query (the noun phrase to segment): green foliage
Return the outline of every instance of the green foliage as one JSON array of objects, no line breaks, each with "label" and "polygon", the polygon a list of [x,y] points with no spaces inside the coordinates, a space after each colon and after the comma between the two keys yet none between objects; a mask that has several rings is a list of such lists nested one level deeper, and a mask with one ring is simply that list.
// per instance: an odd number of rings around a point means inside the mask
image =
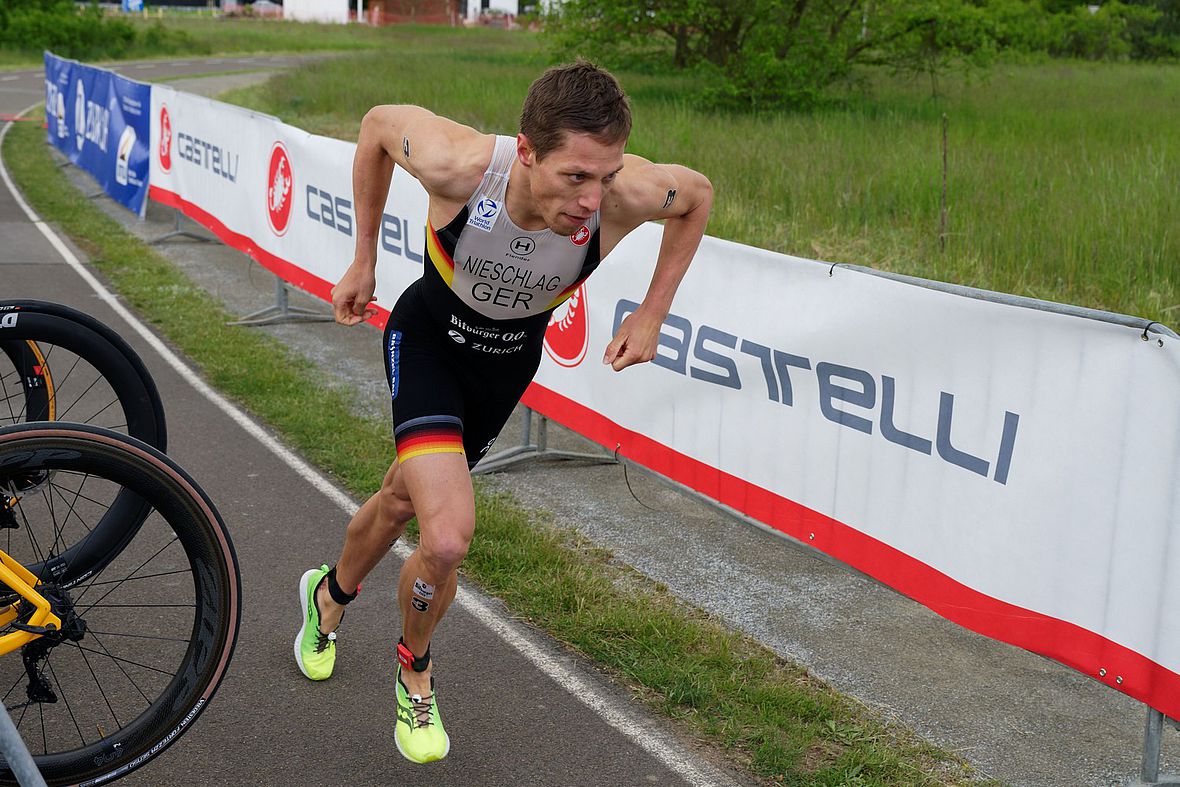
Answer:
[{"label": "green foliage", "polygon": [[180,51],[193,51],[190,40],[183,32],[167,29],[158,23],[137,30],[127,19],[108,15],[95,3],[78,8],[71,0],[5,0],[0,7],[0,48],[33,53],[49,50],[66,57],[81,59],[115,59],[133,55],[174,53]]},{"label": "green foliage", "polygon": [[701,93],[710,103],[751,108],[801,108],[817,103],[829,88],[866,66],[885,66],[895,70],[929,75],[936,87],[939,76],[953,70],[987,67],[998,53],[1008,51],[1099,60],[1145,59],[1180,54],[1180,14],[1176,0],[1134,0],[1134,4],[1110,0],[1094,10],[1073,0],[717,0],[570,0],[555,7],[546,29],[550,45],[559,57],[589,56],[608,65],[652,72],[680,70],[693,72],[703,86]]}]

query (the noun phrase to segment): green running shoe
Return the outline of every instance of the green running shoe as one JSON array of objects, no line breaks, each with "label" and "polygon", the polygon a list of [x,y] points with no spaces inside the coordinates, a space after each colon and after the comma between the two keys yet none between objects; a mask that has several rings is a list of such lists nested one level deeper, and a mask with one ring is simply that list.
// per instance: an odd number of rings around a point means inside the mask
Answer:
[{"label": "green running shoe", "polygon": [[426,763],[443,759],[448,754],[450,745],[449,737],[443,728],[437,705],[433,677],[431,681],[431,695],[427,697],[409,694],[401,679],[402,669],[399,663],[396,679],[396,695],[397,703],[395,725],[395,742],[400,753],[409,760],[419,763]]},{"label": "green running shoe", "polygon": [[333,671],[336,654],[336,632],[324,634],[319,630],[320,616],[315,597],[316,589],[329,570],[328,565],[323,565],[319,568],[309,570],[302,575],[299,588],[300,605],[303,624],[294,642],[294,650],[295,658],[301,672],[310,680],[323,680],[329,678]]}]

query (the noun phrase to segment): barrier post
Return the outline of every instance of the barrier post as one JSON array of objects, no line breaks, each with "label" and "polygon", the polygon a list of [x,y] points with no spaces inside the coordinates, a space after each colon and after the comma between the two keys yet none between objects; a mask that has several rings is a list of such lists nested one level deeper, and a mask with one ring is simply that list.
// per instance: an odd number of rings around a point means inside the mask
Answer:
[{"label": "barrier post", "polygon": [[537,443],[532,443],[532,421],[534,410],[526,407],[523,414],[522,437],[522,444],[499,453],[485,462],[481,462],[471,473],[476,474],[493,472],[528,461],[549,459],[590,461],[596,463],[617,463],[616,459],[610,454],[573,452],[547,449],[547,429],[548,419],[538,413]]},{"label": "barrier post", "polygon": [[0,750],[21,787],[46,787],[46,783],[41,775],[8,712],[6,708],[0,700]]},{"label": "barrier post", "polygon": [[152,245],[160,244],[176,237],[186,237],[198,242],[213,242],[216,240],[187,230],[182,230],[180,226],[182,215],[180,209],[175,209],[175,222],[173,230],[149,242]]},{"label": "barrier post", "polygon": [[238,320],[226,323],[235,326],[260,326],[291,322],[329,322],[334,319],[333,315],[326,313],[289,305],[288,284],[276,275],[275,280],[275,304],[246,315]]},{"label": "barrier post", "polygon": [[[1180,779],[1172,775],[1161,777],[1159,772],[1161,755],[1163,725],[1165,718],[1163,713],[1153,708],[1148,707],[1145,727],[1143,756],[1140,775],[1140,779],[1132,782],[1130,787],[1180,787]],[[1176,721],[1169,720],[1174,726]]]}]

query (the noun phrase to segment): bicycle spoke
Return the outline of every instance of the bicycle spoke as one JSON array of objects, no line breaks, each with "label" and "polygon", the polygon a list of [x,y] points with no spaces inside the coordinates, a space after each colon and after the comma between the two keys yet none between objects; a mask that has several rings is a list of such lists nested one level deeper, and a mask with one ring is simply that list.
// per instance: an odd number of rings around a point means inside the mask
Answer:
[{"label": "bicycle spoke", "polygon": [[[138,684],[120,663],[118,657],[111,653],[104,643],[96,636],[93,638],[95,642],[115,664],[126,678],[139,693],[147,705],[151,705],[151,699]],[[122,727],[121,722],[118,726]]]},{"label": "bicycle spoke", "polygon": [[[72,708],[62,689],[62,684],[58,679],[51,663],[51,657],[47,657],[45,661],[45,666],[49,671],[54,682],[58,687],[58,692],[77,731],[82,745],[85,745],[86,741],[80,725],[79,725]],[[42,711],[42,719],[44,715]]]},{"label": "bicycle spoke", "polygon": [[100,604],[96,603],[85,608],[86,612],[96,609],[167,609],[171,608],[188,609],[196,609],[196,603],[184,604]]},{"label": "bicycle spoke", "polygon": [[175,673],[155,667],[111,654],[107,654],[91,649],[84,648],[81,644],[77,643],[68,642],[62,644],[68,644],[80,650],[96,655],[108,657],[114,661],[132,665],[155,672],[173,677]]},{"label": "bicycle spoke", "polygon": [[[114,720],[117,727],[121,729],[123,725],[120,721],[102,685],[102,683],[98,678],[86,655],[86,650],[79,648],[82,659],[94,680],[95,685],[103,699]],[[64,694],[64,690],[59,686],[59,691]],[[126,675],[126,673],[120,666],[120,670]],[[135,689],[139,690],[138,685]]]},{"label": "bicycle spoke", "polygon": [[[142,563],[121,580],[116,580],[116,585],[105,592],[97,601],[89,605],[86,609],[91,609],[102,601],[108,596],[136,575],[140,570],[170,547],[174,543],[178,542],[178,538],[174,535],[172,539],[154,554]],[[89,583],[87,588],[81,592],[75,602],[76,606],[93,585],[93,583]]]},{"label": "bicycle spoke", "polygon": [[184,643],[186,644],[191,643],[191,639],[185,638],[123,633],[105,631],[88,628],[86,633],[113,637],[117,637],[137,639],[143,639]]},{"label": "bicycle spoke", "polygon": [[120,580],[108,580],[100,582],[93,582],[87,583],[88,587],[101,585],[116,584],[124,582],[135,581],[174,575],[188,575],[192,572],[187,569],[179,569],[177,570],[138,576],[130,576]]},{"label": "bicycle spoke", "polygon": [[17,676],[16,680],[3,695],[3,701],[6,707],[10,704],[9,701],[11,694],[21,683],[26,677],[23,672]]},{"label": "bicycle spoke", "polygon": [[94,381],[79,395],[74,400],[65,411],[57,415],[56,420],[80,420],[78,419],[66,419],[69,414],[82,400],[84,396],[88,393],[101,381],[102,377],[96,377]]},{"label": "bicycle spoke", "polygon": [[[49,484],[50,492],[56,491],[62,501],[67,507],[67,512],[59,527],[55,527],[53,549],[49,552],[50,556],[64,552],[66,546],[62,540],[62,535],[72,516],[87,532],[87,536],[83,537],[82,541],[86,540],[93,531],[80,514],[77,513],[77,506],[79,499],[90,500],[82,495],[82,490],[91,476],[86,475],[81,480],[76,490],[72,490],[74,496],[72,501],[67,500],[66,494],[62,491],[65,487],[52,480]],[[59,546],[62,547],[61,552],[57,551]]]}]

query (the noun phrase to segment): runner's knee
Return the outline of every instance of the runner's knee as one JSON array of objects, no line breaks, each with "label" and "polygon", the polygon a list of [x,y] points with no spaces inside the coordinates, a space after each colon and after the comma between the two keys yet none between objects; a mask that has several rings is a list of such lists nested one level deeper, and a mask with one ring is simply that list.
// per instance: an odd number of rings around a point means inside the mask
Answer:
[{"label": "runner's knee", "polygon": [[469,530],[454,528],[439,532],[433,532],[428,536],[424,534],[420,539],[419,550],[431,573],[438,577],[445,576],[456,570],[468,552],[470,541]]}]

